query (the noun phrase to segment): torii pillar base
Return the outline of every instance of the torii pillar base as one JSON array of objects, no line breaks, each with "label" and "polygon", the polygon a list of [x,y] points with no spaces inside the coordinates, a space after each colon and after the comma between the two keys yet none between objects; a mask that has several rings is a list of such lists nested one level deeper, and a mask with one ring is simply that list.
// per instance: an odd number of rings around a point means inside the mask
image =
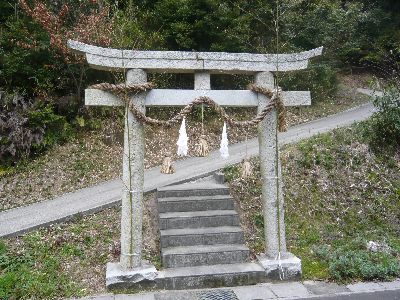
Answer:
[{"label": "torii pillar base", "polygon": [[264,254],[258,255],[257,258],[259,264],[263,267],[265,271],[265,275],[267,279],[277,281],[291,281],[300,280],[302,274],[301,259],[289,252],[285,252],[287,253],[282,254],[280,259],[275,258],[271,258]]},{"label": "torii pillar base", "polygon": [[122,290],[136,288],[146,288],[155,284],[155,280],[158,275],[158,273],[154,265],[153,265],[147,261],[142,261],[142,266],[135,268],[126,270],[122,269],[120,263],[108,263],[106,271],[106,285],[107,289],[112,290]]}]

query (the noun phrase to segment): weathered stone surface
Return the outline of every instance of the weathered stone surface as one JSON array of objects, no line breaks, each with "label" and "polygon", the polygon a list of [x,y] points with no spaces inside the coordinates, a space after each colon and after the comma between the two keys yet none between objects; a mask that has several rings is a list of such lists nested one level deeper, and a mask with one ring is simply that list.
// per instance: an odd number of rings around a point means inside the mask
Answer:
[{"label": "weathered stone surface", "polygon": [[165,289],[187,289],[211,287],[236,286],[243,285],[249,285],[264,281],[264,272],[262,267],[255,263],[241,263],[239,264],[228,264],[205,266],[199,266],[191,267],[166,269],[159,272],[159,276],[156,280],[159,286],[164,286]]},{"label": "weathered stone surface", "polygon": [[[279,229],[277,200],[278,192],[278,187],[277,183],[278,179],[278,170],[277,151],[276,147],[277,143],[277,123],[277,114],[274,108],[258,126],[259,153],[260,161],[260,168],[262,179],[262,200],[265,232],[266,254],[270,257],[276,257],[279,252]],[[266,72],[256,74],[255,79],[255,84],[268,88],[274,88],[274,78],[272,73]],[[263,95],[259,95],[258,99],[259,99],[258,111],[262,111],[271,100]]]},{"label": "weathered stone surface", "polygon": [[209,227],[224,226],[239,226],[239,219],[238,215],[235,210],[207,210],[205,211],[174,212],[164,213],[160,213],[159,218],[159,223],[160,229],[187,228]]},{"label": "weathered stone surface", "polygon": [[278,298],[292,299],[297,298],[307,297],[311,295],[310,294],[306,288],[299,282],[291,282],[289,283],[284,283],[268,284],[268,287],[276,294]]},{"label": "weathered stone surface", "polygon": [[149,91],[146,97],[146,106],[184,106],[201,96],[208,96],[221,106],[232,107],[254,107],[258,105],[257,94],[248,90],[209,90],[205,89],[193,90],[181,90],[159,89],[156,89]]},{"label": "weathered stone surface", "polygon": [[280,54],[278,55],[270,54],[230,53],[218,52],[192,52],[170,51],[139,51],[110,49],[89,45],[75,41],[69,40],[68,44],[70,48],[80,53],[85,53],[88,62],[93,68],[109,70],[116,69],[127,69],[132,68],[145,69],[148,71],[159,71],[161,70],[175,72],[202,70],[214,72],[219,72],[224,71],[230,73],[236,73],[247,72],[251,73],[263,71],[285,71],[298,70],[307,68],[309,59],[322,54],[322,47],[303,52],[291,54]]},{"label": "weathered stone surface", "polygon": [[[126,109],[124,137],[123,172],[122,210],[121,211],[121,251],[120,262],[122,268],[128,269],[140,267],[142,246],[142,228],[143,206],[144,163],[144,129],[143,124],[136,119],[130,110]],[[143,83],[147,81],[147,74],[142,70],[129,70],[126,75],[127,84],[134,83]],[[145,113],[144,100],[143,95],[136,95],[135,102],[138,108]]]},{"label": "weathered stone surface", "polygon": [[230,210],[234,209],[234,205],[232,196],[227,195],[218,195],[214,196],[194,196],[182,198],[178,197],[158,198],[158,207],[159,213],[172,212],[198,211],[217,210]]},{"label": "weathered stone surface", "polygon": [[155,295],[155,300],[198,300],[197,293],[197,291],[174,291],[172,292],[163,292]]},{"label": "weathered stone surface", "polygon": [[118,49],[106,48],[95,46],[72,40],[68,40],[67,44],[68,44],[69,49],[70,48],[76,52],[83,54],[87,53],[101,55],[105,55],[111,57],[115,57],[122,58],[122,50]]},{"label": "weathered stone surface", "polygon": [[[243,232],[239,225],[238,213],[233,209],[212,210],[174,211],[171,205],[171,211],[166,213],[160,213],[160,227],[162,260],[166,275],[163,281],[163,287],[176,289],[187,288],[195,288],[236,285],[256,283],[263,279],[264,272],[256,273],[247,269],[256,267],[259,272],[262,268],[256,264],[246,264],[250,259],[250,251],[244,244],[244,237]],[[178,204],[181,200],[185,201],[188,197],[195,201],[203,202],[206,198],[209,206],[216,201],[220,206],[221,196],[225,206],[227,196],[223,194],[229,193],[228,186],[216,183],[214,176],[209,177],[193,182],[165,188],[160,191],[179,193],[173,195],[172,202]],[[186,196],[183,191],[199,193],[204,190],[209,194],[213,188],[216,196]],[[171,198],[165,195],[157,201],[167,201]],[[229,203],[233,204],[232,199],[228,197]],[[176,209],[181,209],[179,205],[175,205]],[[208,265],[208,268],[200,267]],[[195,204],[194,208],[199,207]]]},{"label": "weathered stone surface", "polygon": [[366,292],[377,291],[382,290],[382,286],[380,286],[380,284],[376,282],[359,282],[361,283],[350,284],[346,286],[351,292]]},{"label": "weathered stone surface", "polygon": [[189,229],[174,229],[162,230],[160,231],[161,237],[161,243],[162,247],[171,247],[184,246],[201,245],[224,244],[240,244],[244,243],[244,236],[242,231],[240,227],[236,226],[222,226],[220,227],[212,227]]},{"label": "weathered stone surface", "polygon": [[278,211],[279,215],[280,243],[280,251],[284,253],[287,252],[286,237],[285,213],[285,204],[284,191],[283,193],[284,187],[284,183],[282,179],[282,170],[280,157],[278,157],[278,166],[279,188],[278,186],[279,199],[281,199],[278,204],[279,212]]},{"label": "weathered stone surface", "polygon": [[134,69],[139,68],[144,69],[150,73],[156,73],[162,71],[173,73],[193,73],[193,70],[207,70],[212,74],[219,74],[223,73],[232,74],[252,74],[256,72],[268,71],[283,72],[306,69],[308,66],[308,60],[288,62],[280,62],[277,68],[277,64],[272,62],[256,62],[234,61],[223,61],[195,60],[191,59],[183,60],[173,60],[165,59],[161,61],[158,59],[143,59],[137,60],[122,58],[116,58],[90,54],[86,54],[87,61],[90,66],[96,69],[108,71],[121,71],[127,69]]},{"label": "weathered stone surface", "polygon": [[122,288],[125,284],[129,285],[144,282],[142,283],[154,282],[158,275],[158,273],[156,269],[153,265],[146,261],[142,261],[140,267],[134,268],[127,270],[119,263],[108,263],[106,273],[106,286],[111,289],[115,287]]},{"label": "weathered stone surface", "polygon": [[210,73],[206,71],[203,72],[195,72],[194,81],[194,89],[197,90],[211,90]]},{"label": "weathered stone surface", "polygon": [[380,252],[389,253],[392,251],[391,247],[387,244],[383,242],[369,241],[366,246],[369,251],[374,252]]},{"label": "weathered stone surface", "polygon": [[396,289],[400,290],[400,279],[396,279],[396,280],[389,282],[380,282],[380,285],[386,289],[389,290],[396,290]]},{"label": "weathered stone surface", "polygon": [[90,89],[85,89],[85,105],[95,106],[99,105],[106,106],[122,106],[124,105],[123,101],[118,98],[119,97],[109,92],[104,91],[96,89],[92,89],[88,88]]},{"label": "weathered stone surface", "polygon": [[351,291],[345,286],[336,284],[336,283],[325,282],[321,281],[304,281],[303,284],[312,294],[319,295],[325,295],[341,293],[345,293]]},{"label": "weathered stone surface", "polygon": [[[221,106],[228,107],[257,107],[259,102],[258,98],[258,94],[248,90],[181,90],[159,89],[155,89],[150,91],[149,91],[146,97],[146,106],[185,106],[195,99],[201,96],[208,96]],[[282,94],[283,101],[285,106],[292,106],[311,105],[311,96],[309,91],[284,91]],[[98,99],[98,96],[94,99]]]},{"label": "weathered stone surface", "polygon": [[[232,61],[265,62],[271,63],[272,62],[276,63],[277,58],[277,54],[262,54],[240,53],[214,52],[197,52],[198,59],[211,60]],[[320,47],[312,50],[302,52],[290,54],[278,54],[278,62],[290,62],[307,60],[314,57],[321,55],[324,47]]]},{"label": "weathered stone surface", "polygon": [[134,283],[129,281],[119,282],[109,287],[111,289],[155,289],[178,290],[189,289],[210,288],[228,286],[250,285],[265,281],[264,280],[264,271],[257,263],[242,263],[238,264],[229,264],[206,266],[202,266],[166,269],[159,272],[157,278],[154,280],[146,280]]},{"label": "weathered stone surface", "polygon": [[[258,106],[258,94],[248,90],[185,90],[163,89],[156,89],[143,93],[145,96],[145,106],[151,107],[168,106],[184,106],[188,104],[196,98],[202,96],[208,96],[222,106],[227,107],[254,107]],[[85,89],[85,105],[92,105],[115,106],[122,106],[123,102],[116,96],[108,92],[95,89]],[[294,106],[311,105],[311,96],[309,91],[284,91],[282,94],[283,101],[285,106]]]},{"label": "weathered stone surface", "polygon": [[198,183],[194,184],[190,184],[190,187],[186,184],[171,186],[164,187],[157,190],[157,195],[159,198],[166,197],[177,197],[198,196],[202,196],[225,195],[229,195],[229,189],[227,186],[215,183]]},{"label": "weathered stone surface", "polygon": [[[124,58],[147,59],[159,59],[182,60],[188,59],[205,60],[249,61],[276,62],[277,56],[276,54],[263,54],[241,53],[214,52],[178,51],[148,51],[126,50],[99,47],[72,40],[68,40],[68,45],[70,48],[80,53],[87,53],[109,57]],[[323,50],[323,46],[318,48],[293,54],[279,54],[278,61],[283,62],[287,62],[307,60],[314,57],[321,55]]]},{"label": "weathered stone surface", "polygon": [[163,266],[168,268],[185,267],[204,265],[229,264],[241,263],[249,261],[249,248],[243,245],[235,244],[222,245],[218,244],[216,245],[201,245],[181,247],[165,248],[162,249],[162,258]]},{"label": "weathered stone surface", "polygon": [[280,260],[277,259],[277,257],[269,257],[264,254],[257,256],[258,261],[263,268],[264,268],[266,277],[271,280],[296,280],[300,279],[302,271],[301,266],[301,260],[292,254],[287,252],[281,254]]},{"label": "weathered stone surface", "polygon": [[275,294],[269,289],[269,285],[263,284],[259,284],[261,285],[252,286],[236,287],[232,288],[232,289],[238,297],[241,300],[260,300],[271,299],[275,299],[277,298]]},{"label": "weathered stone surface", "polygon": [[204,60],[203,64],[205,69],[209,70],[214,73],[221,72],[237,74],[240,73],[248,73],[272,71],[289,71],[306,69],[308,65],[308,61],[307,60],[288,62],[278,62],[278,68],[276,62],[257,62],[235,61],[218,61]]}]

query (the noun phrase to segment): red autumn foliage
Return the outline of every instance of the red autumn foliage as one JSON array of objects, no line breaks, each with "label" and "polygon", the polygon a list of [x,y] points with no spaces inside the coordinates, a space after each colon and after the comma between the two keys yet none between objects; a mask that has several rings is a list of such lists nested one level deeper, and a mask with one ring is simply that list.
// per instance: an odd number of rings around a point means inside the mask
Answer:
[{"label": "red autumn foliage", "polygon": [[[82,56],[78,56],[71,52],[67,45],[67,40],[72,39],[91,44],[107,47],[111,45],[114,27],[114,21],[110,14],[109,6],[99,6],[97,9],[83,6],[96,4],[96,1],[83,3],[78,10],[76,19],[71,21],[68,17],[72,9],[69,5],[64,4],[58,13],[53,13],[47,5],[43,1],[34,0],[31,7],[26,0],[19,0],[19,4],[25,13],[30,16],[43,27],[50,37],[50,43],[64,59],[67,63],[74,62],[82,63],[84,59]],[[22,48],[30,45],[21,45]],[[89,11],[89,13],[85,13],[82,11]]]}]

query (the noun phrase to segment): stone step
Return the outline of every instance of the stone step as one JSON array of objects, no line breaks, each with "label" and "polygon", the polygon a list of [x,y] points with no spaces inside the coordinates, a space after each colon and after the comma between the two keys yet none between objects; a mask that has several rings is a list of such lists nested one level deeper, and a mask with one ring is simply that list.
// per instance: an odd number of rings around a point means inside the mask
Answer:
[{"label": "stone step", "polygon": [[212,182],[202,182],[198,183],[189,183],[171,186],[164,187],[157,189],[157,198],[172,197],[177,197],[200,196],[204,196],[225,195],[229,195],[229,188],[225,185]]},{"label": "stone step", "polygon": [[239,226],[239,219],[238,215],[235,210],[210,210],[208,211],[178,212],[174,212],[164,213],[159,214],[159,225],[162,230],[166,229],[193,228],[207,227],[228,226]]},{"label": "stone step", "polygon": [[174,197],[158,198],[158,209],[159,213],[172,212],[199,211],[212,210],[230,210],[234,209],[234,205],[233,198],[228,195],[216,195],[212,196],[202,196]]},{"label": "stone step", "polygon": [[157,286],[161,286],[165,289],[185,289],[208,288],[224,287],[256,284],[261,282],[265,282],[265,271],[261,266],[255,263],[240,263],[236,264],[226,264],[202,266],[176,268],[172,268],[161,270],[158,277],[156,280]]},{"label": "stone step", "polygon": [[200,245],[181,247],[162,248],[162,258],[163,266],[169,268],[196,266],[205,265],[226,264],[241,263],[249,261],[249,248],[240,244],[227,244],[223,245]]},{"label": "stone step", "polygon": [[244,244],[244,236],[242,231],[239,226],[221,226],[219,227],[210,227],[190,229],[186,228],[182,229],[174,229],[160,230],[161,242],[161,248],[172,247],[199,245],[231,244]]}]

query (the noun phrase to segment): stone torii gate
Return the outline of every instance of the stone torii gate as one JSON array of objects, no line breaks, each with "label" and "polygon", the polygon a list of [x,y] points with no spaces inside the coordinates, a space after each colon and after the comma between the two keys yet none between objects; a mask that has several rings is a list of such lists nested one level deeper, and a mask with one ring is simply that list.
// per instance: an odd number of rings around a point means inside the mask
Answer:
[{"label": "stone torii gate", "polygon": [[[155,89],[131,96],[136,106],[145,114],[145,107],[184,106],[197,97],[206,95],[223,107],[258,107],[259,113],[272,100],[265,96],[248,90],[210,90],[210,74],[245,74],[254,75],[256,85],[274,90],[274,76],[272,72],[279,72],[307,69],[309,59],[322,54],[322,48],[294,54],[260,54],[204,52],[154,51],[141,51],[110,49],[89,45],[75,41],[69,41],[68,46],[75,51],[86,55],[87,63],[95,69],[126,72],[126,84],[142,84],[147,82],[147,73],[194,73],[194,90]],[[154,280],[157,276],[157,271],[151,264],[141,261],[144,166],[144,137],[143,126],[129,110],[125,117],[123,172],[123,182],[126,188],[122,192],[121,241],[121,251],[120,262],[116,264],[109,264],[107,268],[107,278],[115,276],[128,276],[135,282],[142,280]],[[293,268],[301,270],[301,261],[286,251],[286,247],[283,199],[280,162],[277,158],[277,113],[274,108],[258,126],[259,153],[262,179],[262,197],[265,231],[266,253],[258,258],[267,275],[283,267],[288,269]],[[111,93],[95,89],[85,89],[85,105],[124,106],[123,101]],[[311,105],[310,91],[283,91],[281,95],[285,106]]]}]

